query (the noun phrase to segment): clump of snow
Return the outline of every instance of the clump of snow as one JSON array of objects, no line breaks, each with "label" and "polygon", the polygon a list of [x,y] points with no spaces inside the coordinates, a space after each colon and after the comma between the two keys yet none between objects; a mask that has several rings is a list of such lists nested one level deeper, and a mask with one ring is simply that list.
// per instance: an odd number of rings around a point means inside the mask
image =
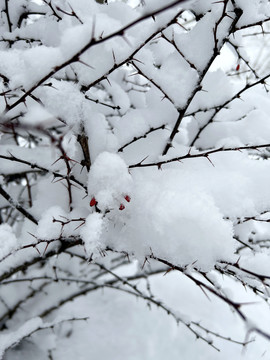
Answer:
[{"label": "clump of snow", "polygon": [[[56,116],[60,118],[65,120],[70,126],[76,129],[75,124],[78,125],[82,120],[84,115],[83,110],[84,110],[83,103],[86,101],[83,95],[78,90],[78,85],[76,84],[61,81],[53,80],[51,87],[45,87],[43,94],[43,103],[50,112]],[[88,115],[91,110],[91,106],[88,106]],[[62,107],[63,102],[66,106]]]},{"label": "clump of snow", "polygon": [[27,88],[32,86],[51,71],[53,67],[58,66],[64,60],[60,52],[57,48],[51,48],[43,46],[33,48],[24,50],[25,51],[17,50],[17,49],[6,51],[1,50],[0,52],[1,70],[5,76],[12,79],[11,82],[11,86],[15,88],[23,85],[26,89]]},{"label": "clump of snow", "polygon": [[127,194],[130,194],[132,185],[132,179],[125,162],[119,155],[107,152],[103,152],[97,157],[90,170],[88,181],[88,192],[90,196],[94,196],[98,203],[98,208],[104,211],[109,208],[114,208],[116,204],[120,203],[122,198]]},{"label": "clump of snow", "polygon": [[[35,200],[33,202],[32,213],[35,214],[36,218],[40,219],[47,211],[47,210],[56,205],[65,210],[66,212],[68,209],[68,203],[69,201],[66,195],[66,189],[62,181],[55,181],[54,183],[54,179],[51,175],[51,177],[47,177],[40,181],[37,187],[37,192]],[[65,162],[58,161],[54,166],[59,166]],[[56,152],[57,160],[59,156]],[[59,213],[62,215],[63,210]]]},{"label": "clump of snow", "polygon": [[1,224],[0,227],[0,259],[1,259],[10,253],[14,250],[15,250],[17,244],[17,240],[15,235],[13,232],[12,228],[7,224]]},{"label": "clump of snow", "polygon": [[115,121],[115,132],[120,142],[124,144],[131,140],[136,136],[141,136],[150,129],[149,128],[149,127],[146,120],[145,111],[144,111],[137,109],[136,110],[132,109],[131,110],[127,112],[124,116],[120,118]]},{"label": "clump of snow", "polygon": [[192,102],[192,106],[190,106],[189,111],[191,112],[199,108],[203,109],[212,107],[218,104],[221,104],[227,101],[232,95],[232,86],[229,79],[223,71],[219,69],[215,71],[207,73],[202,83],[203,91],[198,92],[194,98]]},{"label": "clump of snow", "polygon": [[[117,137],[112,133],[108,123],[105,117],[102,113],[91,111],[91,116],[85,117],[86,121],[84,122],[85,130],[88,136],[89,142],[89,146],[92,162],[102,151],[114,151],[117,149],[118,145]],[[88,107],[89,110],[89,105],[85,104],[83,107],[85,115]]]},{"label": "clump of snow", "polygon": [[62,36],[60,48],[65,58],[71,58],[77,53],[92,40],[92,33],[93,25],[91,19],[86,19],[88,20],[86,24],[80,24],[76,26],[70,27],[71,28],[65,30]]},{"label": "clump of snow", "polygon": [[65,219],[67,215],[61,207],[57,206],[52,206],[54,207],[49,208],[42,216],[38,223],[36,234],[37,237],[44,240],[57,239],[61,235],[62,231],[62,227],[60,222],[54,222],[54,219],[63,220]]},{"label": "clump of snow", "polygon": [[213,4],[212,0],[204,0],[203,2],[199,0],[195,0],[193,4],[192,3],[192,7],[196,14],[200,15],[205,13],[211,9],[211,7]]},{"label": "clump of snow", "polygon": [[165,92],[160,93],[161,100],[165,94],[176,107],[180,107],[185,105],[187,100],[196,84],[198,80],[198,73],[192,68],[191,68],[187,61],[177,53],[168,54],[164,60],[163,58],[162,64],[159,64],[158,70],[155,65],[155,54],[156,48],[151,48],[152,52],[148,49],[142,49],[137,57],[139,61],[136,65],[145,76],[150,79],[155,79],[155,83]]},{"label": "clump of snow", "polygon": [[37,104],[33,105],[35,106],[30,107],[29,111],[27,112],[23,118],[22,123],[25,123],[26,125],[41,126],[52,126],[55,120],[54,116],[48,111],[43,107]]},{"label": "clump of snow", "polygon": [[[41,317],[35,317],[25,322],[23,325],[22,325],[15,331],[9,332],[11,331],[2,331],[0,339],[0,360],[2,359],[6,351],[11,348],[19,344],[23,340],[29,337],[34,334],[34,333],[43,329],[47,329],[52,328],[56,325],[61,324],[69,320],[69,319],[58,317],[53,321],[49,323],[44,323]],[[48,343],[48,338],[46,338],[46,342],[43,343]],[[42,346],[44,344],[41,344],[41,348]]]},{"label": "clump of snow", "polygon": [[242,141],[236,136],[230,136],[232,137],[224,138],[223,138],[216,143],[216,148],[233,148],[240,147],[244,145]]},{"label": "clump of snow", "polygon": [[265,19],[266,17],[267,11],[269,15],[269,4],[266,5],[266,4],[265,0],[261,1],[262,0],[255,0],[251,2],[248,2],[244,0],[236,0],[236,5],[243,10],[243,13],[239,20],[237,24],[239,27],[258,22]]},{"label": "clump of snow", "polygon": [[[237,121],[232,122],[226,121],[216,121],[209,125],[202,133],[200,137],[196,143],[197,147],[206,148],[210,146],[217,147],[224,143],[234,143],[235,141],[235,146],[242,144],[242,145],[255,143],[258,145],[263,144],[267,144],[269,140],[270,132],[269,117],[265,112],[256,109],[251,111]],[[228,141],[230,137],[232,140]],[[234,140],[239,139],[236,141]]]},{"label": "clump of snow", "polygon": [[177,34],[175,37],[175,42],[179,49],[183,49],[183,54],[189,62],[194,64],[199,71],[203,71],[210,59],[214,46],[213,29],[215,25],[216,20],[212,13],[206,13],[202,19],[196,25],[190,32],[182,34]]},{"label": "clump of snow", "polygon": [[128,249],[141,259],[152,253],[175,264],[184,265],[195,263],[197,267],[207,271],[212,268],[218,259],[232,259],[235,247],[235,243],[233,239],[233,231],[231,222],[224,220],[223,215],[210,192],[195,183],[190,184],[185,174],[180,172],[167,170],[166,175],[157,173],[151,178],[137,178],[129,215],[125,219],[125,223],[115,244],[118,249]]},{"label": "clump of snow", "polygon": [[84,243],[84,247],[87,255],[91,257],[97,253],[98,253],[101,244],[100,241],[100,237],[102,233],[103,227],[103,222],[102,215],[98,213],[93,213],[88,216],[85,223],[80,232],[81,237]]},{"label": "clump of snow", "polygon": [[17,344],[24,338],[28,336],[40,327],[42,326],[42,319],[38,317],[37,317],[28,321],[15,331],[9,332],[1,334],[0,343],[0,359],[2,359],[5,351],[11,347],[16,345]]},{"label": "clump of snow", "polygon": [[121,86],[114,81],[110,79],[110,83],[104,82],[103,83],[104,88],[105,88],[112,97],[114,104],[120,108],[120,112],[124,114],[130,107],[130,101],[128,96],[125,91],[121,88]]}]

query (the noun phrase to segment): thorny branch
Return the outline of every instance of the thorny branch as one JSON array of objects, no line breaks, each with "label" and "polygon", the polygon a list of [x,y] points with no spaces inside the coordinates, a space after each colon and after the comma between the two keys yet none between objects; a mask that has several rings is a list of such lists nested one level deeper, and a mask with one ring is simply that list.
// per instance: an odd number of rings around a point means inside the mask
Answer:
[{"label": "thorny branch", "polygon": [[102,38],[96,39],[92,36],[91,40],[82,48],[75,54],[67,60],[62,63],[62,64],[57,66],[41,79],[27,91],[16,101],[12,104],[6,106],[6,110],[4,111],[3,115],[5,115],[11,110],[20,104],[25,102],[26,98],[31,95],[33,91],[43,84],[45,81],[49,79],[58,72],[68,66],[76,62],[80,61],[80,56],[88,50],[93,47],[103,43],[117,36],[123,36],[126,31],[131,28],[145,20],[161,13],[187,0],[177,0],[172,3],[148,14],[146,14],[133,21],[119,30],[108,35]]},{"label": "thorny branch", "polygon": [[[105,36],[95,37],[95,24],[90,40],[73,55],[44,75],[27,90],[21,88],[9,89],[10,80],[3,72],[0,76],[4,86],[0,95],[5,107],[1,120],[4,139],[11,140],[19,148],[26,145],[34,149],[43,146],[41,136],[48,137],[57,153],[55,164],[59,161],[65,166],[63,173],[42,166],[35,162],[14,155],[2,153],[0,159],[7,162],[24,165],[29,170],[0,173],[4,180],[0,184],[0,194],[6,201],[0,208],[0,221],[17,225],[22,216],[37,226],[39,219],[32,214],[36,184],[48,174],[54,178],[65,182],[67,191],[69,212],[72,213],[76,198],[75,187],[83,193],[78,196],[80,201],[88,194],[86,173],[91,171],[92,162],[95,158],[92,152],[93,145],[89,139],[90,135],[83,125],[74,131],[81,154],[79,161],[71,159],[63,143],[67,133],[74,129],[63,119],[55,117],[62,127],[43,128],[27,126],[20,123],[24,119],[25,113],[13,114],[16,108],[27,107],[26,100],[31,101],[44,107],[43,99],[38,97],[38,90],[44,87],[53,88],[52,79],[69,82],[78,85],[83,98],[92,103],[106,109],[105,115],[110,133],[114,134],[114,117],[123,115],[122,110],[101,83],[111,74],[132,68],[136,70],[138,78],[142,77],[146,80],[145,92],[152,88],[157,89],[171,104],[178,111],[178,116],[171,129],[172,130],[161,155],[167,155],[184,118],[196,115],[200,112],[210,113],[208,120],[197,132],[191,142],[190,152],[184,155],[151,162],[142,161],[129,165],[129,169],[156,166],[159,170],[163,165],[190,159],[205,158],[213,165],[210,155],[236,151],[257,151],[263,148],[270,148],[270,144],[252,144],[238,147],[216,148],[205,151],[195,152],[192,148],[205,129],[222,109],[228,109],[231,102],[240,98],[244,92],[260,84],[265,86],[270,74],[261,78],[231,38],[234,33],[255,26],[263,26],[269,19],[238,27],[238,22],[242,15],[242,10],[235,7],[233,12],[228,11],[228,6],[235,3],[227,0],[217,2],[218,6],[223,6],[222,11],[213,28],[213,50],[204,69],[199,71],[176,43],[173,36],[169,36],[168,29],[178,24],[188,33],[185,27],[179,23],[179,19],[186,11],[182,9],[178,11],[172,19],[149,35],[143,43],[137,45],[126,58],[117,61],[113,52],[113,65],[89,83],[82,83],[72,65],[84,64],[80,58],[88,50],[118,37],[125,39],[128,30],[143,24],[143,21],[157,16],[187,1],[179,0],[150,13],[146,13],[119,29]],[[231,300],[208,274],[201,271],[195,265],[181,267],[151,253],[145,260],[149,267],[128,276],[119,275],[133,259],[133,253],[108,247],[100,250],[101,261],[93,261],[83,250],[84,242],[80,236],[64,236],[64,228],[73,223],[78,228],[85,225],[86,217],[77,217],[73,215],[69,218],[57,219],[53,218],[52,223],[59,223],[61,228],[59,237],[48,239],[35,238],[33,242],[24,243],[0,259],[1,263],[14,259],[14,265],[1,269],[0,278],[1,287],[11,287],[17,284],[25,284],[27,292],[10,307],[2,297],[0,302],[6,305],[5,310],[0,312],[0,320],[4,329],[9,326],[9,321],[26,308],[31,300],[37,300],[39,293],[45,289],[44,296],[49,296],[50,289],[59,284],[64,286],[66,292],[46,306],[41,306],[39,315],[43,318],[59,310],[64,305],[80,297],[105,288],[115,291],[120,291],[144,300],[149,307],[156,306],[185,326],[198,338],[218,350],[208,335],[245,346],[249,343],[235,340],[207,328],[197,321],[190,321],[175,312],[153,295],[150,285],[151,277],[174,270],[183,274],[206,294],[210,294],[228,305],[245,322],[249,321],[243,310],[245,304]],[[188,97],[184,106],[179,109],[156,79],[149,76],[143,71],[139,61],[135,57],[139,51],[161,38],[172,46],[191,68],[198,73],[198,80]],[[203,90],[201,84],[226,42],[232,46],[238,57],[253,74],[256,80],[248,83],[234,95],[219,105],[202,108],[189,112],[189,108],[196,94]],[[218,261],[215,266],[215,272],[234,279],[267,301],[270,284],[270,275],[253,271],[237,263]],[[57,22],[61,22],[66,15],[81,25],[84,21],[70,5],[69,10],[54,6],[52,1],[42,0],[49,12],[25,10],[19,17],[17,23],[19,29],[30,16],[50,16]],[[12,47],[22,41],[29,46],[44,45],[42,40],[31,37],[14,36],[13,29],[16,25],[12,23],[8,0],[4,0],[8,34],[1,39],[1,44]],[[143,139],[149,140],[147,135],[164,131],[165,136],[170,127],[171,121],[165,118],[160,126],[150,126],[143,132],[118,145],[118,152],[122,153],[127,147]],[[247,243],[235,234],[234,239],[241,244],[236,253],[246,250],[255,252],[253,245],[270,248],[270,239],[265,239]],[[235,227],[249,221],[269,223],[270,219],[261,217],[263,213],[259,215],[227,220],[232,222]],[[231,24],[223,38],[219,38],[219,29],[223,21],[229,17]],[[26,189],[26,195],[13,195],[10,189],[18,184]],[[73,269],[63,269],[61,262],[74,261],[79,271],[72,273]],[[250,330],[270,339],[270,335],[255,325]],[[24,337],[29,337],[32,333],[48,328],[53,328],[55,324],[47,326],[39,327]],[[151,270],[150,264],[153,260],[163,265],[157,269]],[[131,90],[126,79],[123,86],[127,94]],[[109,209],[102,216],[112,222]],[[147,283],[145,290],[139,281],[144,279]],[[90,214],[98,212],[98,208],[93,207]],[[198,21],[201,15],[197,14],[192,21]],[[138,85],[135,81],[132,85],[134,91]],[[20,97],[15,94],[19,91],[24,92]],[[131,102],[130,109],[137,106]],[[94,95],[87,93],[91,89]],[[106,97],[98,96],[105,93]]]},{"label": "thorny branch", "polygon": [[242,15],[242,10],[235,8],[235,16],[232,22],[228,31],[228,35],[224,38],[219,40],[219,46],[217,39],[217,33],[218,25],[226,16],[227,18],[226,9],[228,1],[224,1],[223,11],[221,16],[217,24],[215,29],[213,30],[214,34],[214,45],[213,52],[209,60],[204,69],[200,71],[199,78],[193,90],[187,99],[185,105],[178,110],[179,114],[176,122],[173,128],[170,136],[168,140],[162,153],[162,155],[166,155],[169,150],[176,135],[183,119],[189,106],[197,93],[202,89],[201,84],[203,80],[209,69],[218,55],[228,36],[235,31],[235,27],[238,21]]},{"label": "thorny branch", "polygon": [[166,160],[150,163],[145,163],[143,162],[144,160],[135,164],[129,165],[129,169],[140,167],[151,167],[156,166],[160,169],[162,165],[168,164],[174,162],[181,162],[182,160],[196,158],[205,158],[213,165],[214,165],[210,159],[209,158],[210,155],[217,153],[236,151],[249,150],[257,150],[261,148],[266,148],[270,147],[270,144],[263,144],[259,145],[256,145],[244,146],[232,148],[221,148],[193,154],[189,151],[187,154],[179,157],[173,158]]},{"label": "thorny branch", "polygon": [[[214,288],[206,284],[202,281],[196,278],[188,272],[187,273],[186,269],[175,265],[164,259],[157,257],[152,254],[148,257],[168,266],[172,269],[178,271],[182,273],[188,278],[196,285],[210,293],[215,296],[219,298],[233,308],[238,315],[244,322],[248,322],[248,320],[246,316],[242,310],[240,309],[246,304],[244,303],[240,303],[232,301],[231,299],[223,295]],[[269,340],[270,340],[270,334],[264,331],[260,328],[254,325],[253,326],[249,331],[250,332],[255,332],[263,336]]]}]

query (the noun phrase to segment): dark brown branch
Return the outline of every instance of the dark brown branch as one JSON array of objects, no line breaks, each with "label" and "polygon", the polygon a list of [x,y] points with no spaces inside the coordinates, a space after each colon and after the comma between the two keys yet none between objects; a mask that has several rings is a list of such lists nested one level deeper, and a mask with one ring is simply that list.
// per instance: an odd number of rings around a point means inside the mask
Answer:
[{"label": "dark brown branch", "polygon": [[127,25],[105,37],[100,39],[91,38],[91,40],[80,50],[70,58],[61,64],[52,69],[49,73],[42,78],[27,91],[16,101],[12,104],[8,105],[4,113],[5,114],[10,110],[14,108],[18,105],[24,102],[29,95],[47,80],[59,71],[67,66],[80,60],[80,56],[88,50],[93,47],[100,44],[105,42],[115,37],[119,36],[123,36],[126,31],[131,28],[145,20],[152,17],[152,16],[157,15],[185,1],[186,0],[177,0],[172,3],[157,10],[148,14],[146,14],[133,21]]},{"label": "dark brown branch", "polygon": [[38,223],[38,222],[35,217],[31,214],[25,209],[15,201],[14,200],[3,188],[0,184],[0,195],[2,195],[10,204],[13,207],[21,213],[25,217],[32,222],[37,225]]},{"label": "dark brown branch", "polygon": [[267,75],[260,79],[250,84],[248,84],[239,91],[233,96],[222,104],[216,107],[215,111],[211,117],[204,126],[201,127],[193,139],[192,144],[191,142],[190,146],[194,146],[201,133],[202,133],[207,126],[213,122],[216,116],[221,110],[226,108],[232,101],[236,99],[240,99],[242,94],[246,91],[257,85],[261,84],[265,84],[265,82],[270,76],[270,74],[267,74]]},{"label": "dark brown branch", "polygon": [[270,18],[266,18],[266,19],[261,20],[254,23],[243,25],[239,27],[237,27],[235,28],[235,32],[245,29],[250,28],[256,26],[261,26],[265,23],[270,21]]},{"label": "dark brown branch", "polygon": [[255,77],[255,78],[259,79],[259,76],[256,71],[250,64],[248,60],[246,60],[244,56],[240,53],[239,46],[235,45],[231,40],[228,40],[228,44],[233,48],[235,52],[238,57],[238,59],[241,59],[251,71]]},{"label": "dark brown branch", "polygon": [[[59,173],[52,171],[39,165],[35,163],[32,163],[23,159],[18,158],[11,154],[9,155],[11,156],[0,155],[0,160],[1,158],[6,160],[13,161],[24,164],[28,166],[32,169],[37,169],[41,171],[42,172],[51,174],[56,178],[66,179],[67,177],[67,175],[63,175]],[[72,181],[83,188],[87,193],[87,188],[84,184],[79,181],[72,175],[68,178]],[[9,176],[8,174],[4,176]],[[26,173],[24,172],[23,172],[24,174]]]},{"label": "dark brown branch", "polygon": [[[238,315],[244,322],[248,322],[248,319],[241,309],[241,308],[244,304],[239,303],[234,301],[223,295],[214,288],[209,286],[197,278],[196,278],[189,273],[191,272],[186,272],[184,268],[175,265],[168,261],[164,259],[162,259],[151,254],[149,258],[153,259],[161,263],[166,265],[170,268],[172,269],[180,272],[188,278],[196,285],[210,293],[221,300],[228,305],[233,308]],[[262,330],[256,326],[255,325],[248,331],[251,332],[255,332],[261,335],[267,339],[270,340],[270,334]]]},{"label": "dark brown branch", "polygon": [[174,162],[179,162],[186,159],[197,158],[207,158],[209,161],[209,155],[216,153],[225,152],[237,151],[246,150],[258,150],[259,148],[263,148],[270,147],[270,142],[269,144],[255,145],[244,146],[240,147],[230,148],[220,148],[200,153],[194,154],[192,154],[189,152],[185,155],[167,160],[157,162],[153,163],[143,163],[143,159],[141,162],[135,164],[129,165],[129,168],[144,167],[151,167],[156,166],[159,168],[163,165]]},{"label": "dark brown branch", "polygon": [[119,110],[122,109],[118,106],[116,106],[104,103],[97,99],[92,99],[86,95],[85,94],[85,98],[88,100],[97,104],[101,104],[100,105],[108,107],[114,110]]},{"label": "dark brown branch", "polygon": [[183,11],[180,11],[172,20],[160,29],[155,32],[152,34],[141,44],[132,52],[128,58],[123,60],[122,62],[116,63],[104,74],[100,77],[88,85],[86,86],[82,86],[82,91],[85,92],[89,90],[92,87],[96,85],[103,80],[106,80],[108,76],[109,75],[117,69],[127,63],[131,62],[134,56],[147,44],[152,40],[163,30],[164,30],[176,22],[177,19]]},{"label": "dark brown branch", "polygon": [[91,161],[89,149],[88,140],[88,136],[86,135],[84,127],[82,127],[81,132],[77,137],[77,140],[79,143],[83,152],[84,158],[81,162],[82,167],[83,166],[86,166],[87,171],[89,172],[91,165]]},{"label": "dark brown branch", "polygon": [[11,277],[13,275],[21,271],[23,272],[27,270],[29,267],[52,257],[56,255],[58,255],[62,253],[66,250],[75,246],[80,245],[82,244],[82,240],[74,238],[75,239],[70,239],[70,241],[66,241],[65,239],[56,239],[62,242],[61,243],[59,247],[55,249],[51,250],[47,252],[42,256],[37,256],[20,264],[13,268],[11,268],[0,275],[0,282]]},{"label": "dark brown branch", "polygon": [[165,129],[165,125],[161,125],[161,126],[155,128],[151,128],[146,132],[144,133],[146,134],[136,137],[135,137],[129,142],[124,145],[118,149],[118,152],[122,152],[126,147],[134,143],[139,140],[147,137],[147,135],[151,133],[159,130],[163,130]]},{"label": "dark brown branch", "polygon": [[45,287],[50,283],[48,282],[44,282],[43,284],[34,289],[23,298],[19,300],[15,303],[12,308],[7,310],[4,314],[0,316],[0,329],[3,328],[4,324],[3,322],[4,322],[13,318],[13,317],[19,308],[29,300],[33,298],[36,294],[40,294],[40,293],[43,289]]},{"label": "dark brown branch", "polygon": [[[62,306],[68,302],[72,301],[77,298],[81,296],[85,295],[90,292],[92,292],[105,287],[110,286],[114,284],[119,282],[119,280],[118,279],[114,279],[106,282],[89,287],[83,289],[76,292],[61,300],[56,304],[43,311],[39,316],[43,318],[44,317],[45,317]],[[137,280],[144,277],[146,275],[143,273],[139,273],[139,274],[128,276],[124,279],[128,282],[135,280]],[[164,269],[153,271],[152,275],[164,272]]]},{"label": "dark brown branch", "polygon": [[55,10],[52,5],[52,1],[51,0],[47,1],[48,0],[43,0],[44,3],[49,6],[49,7],[52,11],[52,13],[57,19],[57,21],[63,20],[62,19],[59,15]]},{"label": "dark brown branch", "polygon": [[[218,49],[216,43],[214,44],[213,53],[204,69],[200,74],[199,78],[196,85],[187,100],[185,106],[181,109],[179,109],[179,114],[170,136],[168,140],[162,153],[162,155],[166,155],[172,145],[172,142],[176,135],[183,119],[189,106],[191,102],[194,98],[197,93],[201,90],[201,84],[210,67],[213,63],[216,58],[219,54],[220,50],[224,44],[226,40],[225,36],[220,42]],[[242,11],[235,9],[235,16],[228,31],[228,35],[234,32],[236,24],[242,15]],[[223,19],[227,14],[223,11],[222,15],[219,21]],[[224,8],[226,8],[226,1],[224,4]]]},{"label": "dark brown branch", "polygon": [[58,321],[58,322],[51,324],[37,327],[37,328],[31,331],[26,333],[27,334],[22,334],[20,339],[18,341],[18,339],[9,345],[1,349],[4,353],[9,349],[11,348],[23,340],[28,338],[32,336],[35,333],[39,331],[51,329],[54,329],[56,326],[65,322],[72,321],[84,321],[88,319],[88,318],[84,317],[86,318],[75,318]]},{"label": "dark brown branch", "polygon": [[23,20],[25,20],[29,18],[29,16],[34,15],[44,16],[47,14],[43,12],[37,12],[27,11],[23,13],[22,13],[19,18],[18,20],[17,27],[20,28],[22,24]]},{"label": "dark brown branch", "polygon": [[12,32],[12,25],[9,12],[9,0],[5,0],[5,11],[7,19],[8,24],[9,32]]},{"label": "dark brown branch", "polygon": [[171,102],[172,106],[173,105],[176,109],[177,107],[174,102],[170,97],[155,80],[155,79],[149,77],[144,73],[142,71],[136,64],[134,60],[132,62],[132,66],[137,70],[138,74],[145,78],[151,83],[162,93],[163,97],[163,99],[166,99]]}]

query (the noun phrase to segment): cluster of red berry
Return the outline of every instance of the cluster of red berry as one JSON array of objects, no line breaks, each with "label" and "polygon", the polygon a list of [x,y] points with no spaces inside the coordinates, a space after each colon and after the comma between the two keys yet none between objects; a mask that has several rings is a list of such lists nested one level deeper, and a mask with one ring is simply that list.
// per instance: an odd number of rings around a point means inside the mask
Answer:
[{"label": "cluster of red berry", "polygon": [[[96,201],[95,197],[91,197],[93,198],[90,201],[90,207],[92,207],[96,205],[97,205],[97,199]],[[125,195],[124,198],[127,202],[130,202],[131,199],[129,195]],[[119,210],[124,210],[125,208],[125,206],[122,202],[119,207]]]}]

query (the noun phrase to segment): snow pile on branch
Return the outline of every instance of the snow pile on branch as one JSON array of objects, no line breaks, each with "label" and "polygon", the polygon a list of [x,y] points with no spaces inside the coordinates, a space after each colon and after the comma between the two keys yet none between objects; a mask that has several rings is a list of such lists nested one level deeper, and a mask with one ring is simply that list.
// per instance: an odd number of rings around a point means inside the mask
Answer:
[{"label": "snow pile on branch", "polygon": [[88,179],[88,189],[89,195],[94,197],[98,204],[99,209],[103,211],[117,207],[119,207],[125,196],[131,192],[132,188],[132,179],[125,162],[119,155],[107,152],[102,152],[96,159],[91,168]]},{"label": "snow pile on branch", "polygon": [[17,240],[15,235],[11,227],[7,224],[1,224],[0,227],[0,260],[10,253],[16,248],[17,244]]}]

